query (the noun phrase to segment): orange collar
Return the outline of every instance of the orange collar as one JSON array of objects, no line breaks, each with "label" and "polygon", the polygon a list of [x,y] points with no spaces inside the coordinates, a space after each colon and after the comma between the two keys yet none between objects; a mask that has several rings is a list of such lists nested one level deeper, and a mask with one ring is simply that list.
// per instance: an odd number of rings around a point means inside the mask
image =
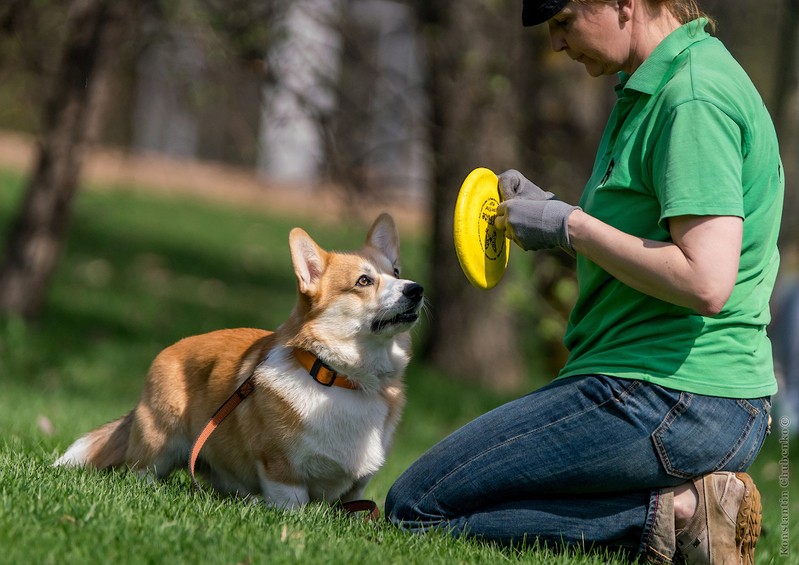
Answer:
[{"label": "orange collar", "polygon": [[293,350],[295,357],[300,364],[310,375],[317,382],[325,386],[336,386],[353,390],[360,389],[359,385],[345,376],[339,374],[310,352],[295,347]]}]

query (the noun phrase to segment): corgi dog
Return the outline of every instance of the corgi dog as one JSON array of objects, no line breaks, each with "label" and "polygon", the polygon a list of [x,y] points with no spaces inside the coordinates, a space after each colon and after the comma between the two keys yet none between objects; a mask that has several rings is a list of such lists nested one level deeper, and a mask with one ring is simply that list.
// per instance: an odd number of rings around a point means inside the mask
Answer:
[{"label": "corgi dog", "polygon": [[257,329],[229,329],[188,337],[163,350],[151,364],[139,402],[130,413],[77,439],[53,465],[104,468],[126,467],[147,476],[163,477],[186,464],[194,441],[210,417],[248,377],[253,381],[253,392],[219,426],[206,442],[199,459],[198,471],[219,492],[244,496],[261,494],[268,505],[293,509],[312,501],[343,503],[360,498],[367,483],[383,464],[405,402],[403,374],[410,358],[410,330],[417,320],[424,303],[423,286],[400,277],[398,231],[391,216],[383,213],[375,221],[360,252],[325,252],[303,229],[293,228],[288,239],[298,292],[297,302],[289,318],[273,332]]}]

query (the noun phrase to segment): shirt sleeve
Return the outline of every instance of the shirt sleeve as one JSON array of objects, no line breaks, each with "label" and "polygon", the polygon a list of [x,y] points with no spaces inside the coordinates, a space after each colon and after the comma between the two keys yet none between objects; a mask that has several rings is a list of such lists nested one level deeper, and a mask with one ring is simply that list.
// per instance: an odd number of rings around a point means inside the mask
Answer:
[{"label": "shirt sleeve", "polygon": [[661,204],[660,225],[667,229],[666,220],[671,217],[686,215],[711,215],[744,217],[742,180],[743,158],[742,128],[727,114],[709,101],[695,100],[677,106],[668,118],[657,143],[652,169],[655,193]]}]

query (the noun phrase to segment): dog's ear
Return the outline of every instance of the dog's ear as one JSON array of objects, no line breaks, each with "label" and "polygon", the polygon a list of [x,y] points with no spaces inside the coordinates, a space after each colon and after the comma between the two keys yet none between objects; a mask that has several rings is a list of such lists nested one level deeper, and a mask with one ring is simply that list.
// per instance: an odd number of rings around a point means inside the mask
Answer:
[{"label": "dog's ear", "polygon": [[376,249],[389,259],[392,264],[397,266],[399,262],[399,236],[397,228],[393,219],[389,214],[383,212],[375,221],[370,229],[366,240],[366,244]]},{"label": "dog's ear", "polygon": [[305,231],[299,228],[293,228],[289,236],[289,243],[294,270],[298,281],[298,286],[301,293],[312,297],[317,292],[319,280],[326,267],[327,259],[327,253],[315,243]]}]

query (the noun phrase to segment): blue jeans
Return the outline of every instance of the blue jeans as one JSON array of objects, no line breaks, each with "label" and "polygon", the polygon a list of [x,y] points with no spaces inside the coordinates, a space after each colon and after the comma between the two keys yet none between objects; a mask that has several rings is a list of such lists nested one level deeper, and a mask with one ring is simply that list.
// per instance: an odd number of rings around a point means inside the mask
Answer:
[{"label": "blue jeans", "polygon": [[767,433],[770,404],[768,398],[745,400],[711,397],[675,391],[645,382],[596,375],[559,380],[479,417],[434,446],[401,475],[389,491],[386,502],[386,517],[400,527],[419,532],[434,528],[445,528],[455,535],[466,535],[507,543],[538,540],[548,545],[596,544],[627,549],[636,555],[649,552],[662,491],[713,471],[745,471],[761,447]]}]

